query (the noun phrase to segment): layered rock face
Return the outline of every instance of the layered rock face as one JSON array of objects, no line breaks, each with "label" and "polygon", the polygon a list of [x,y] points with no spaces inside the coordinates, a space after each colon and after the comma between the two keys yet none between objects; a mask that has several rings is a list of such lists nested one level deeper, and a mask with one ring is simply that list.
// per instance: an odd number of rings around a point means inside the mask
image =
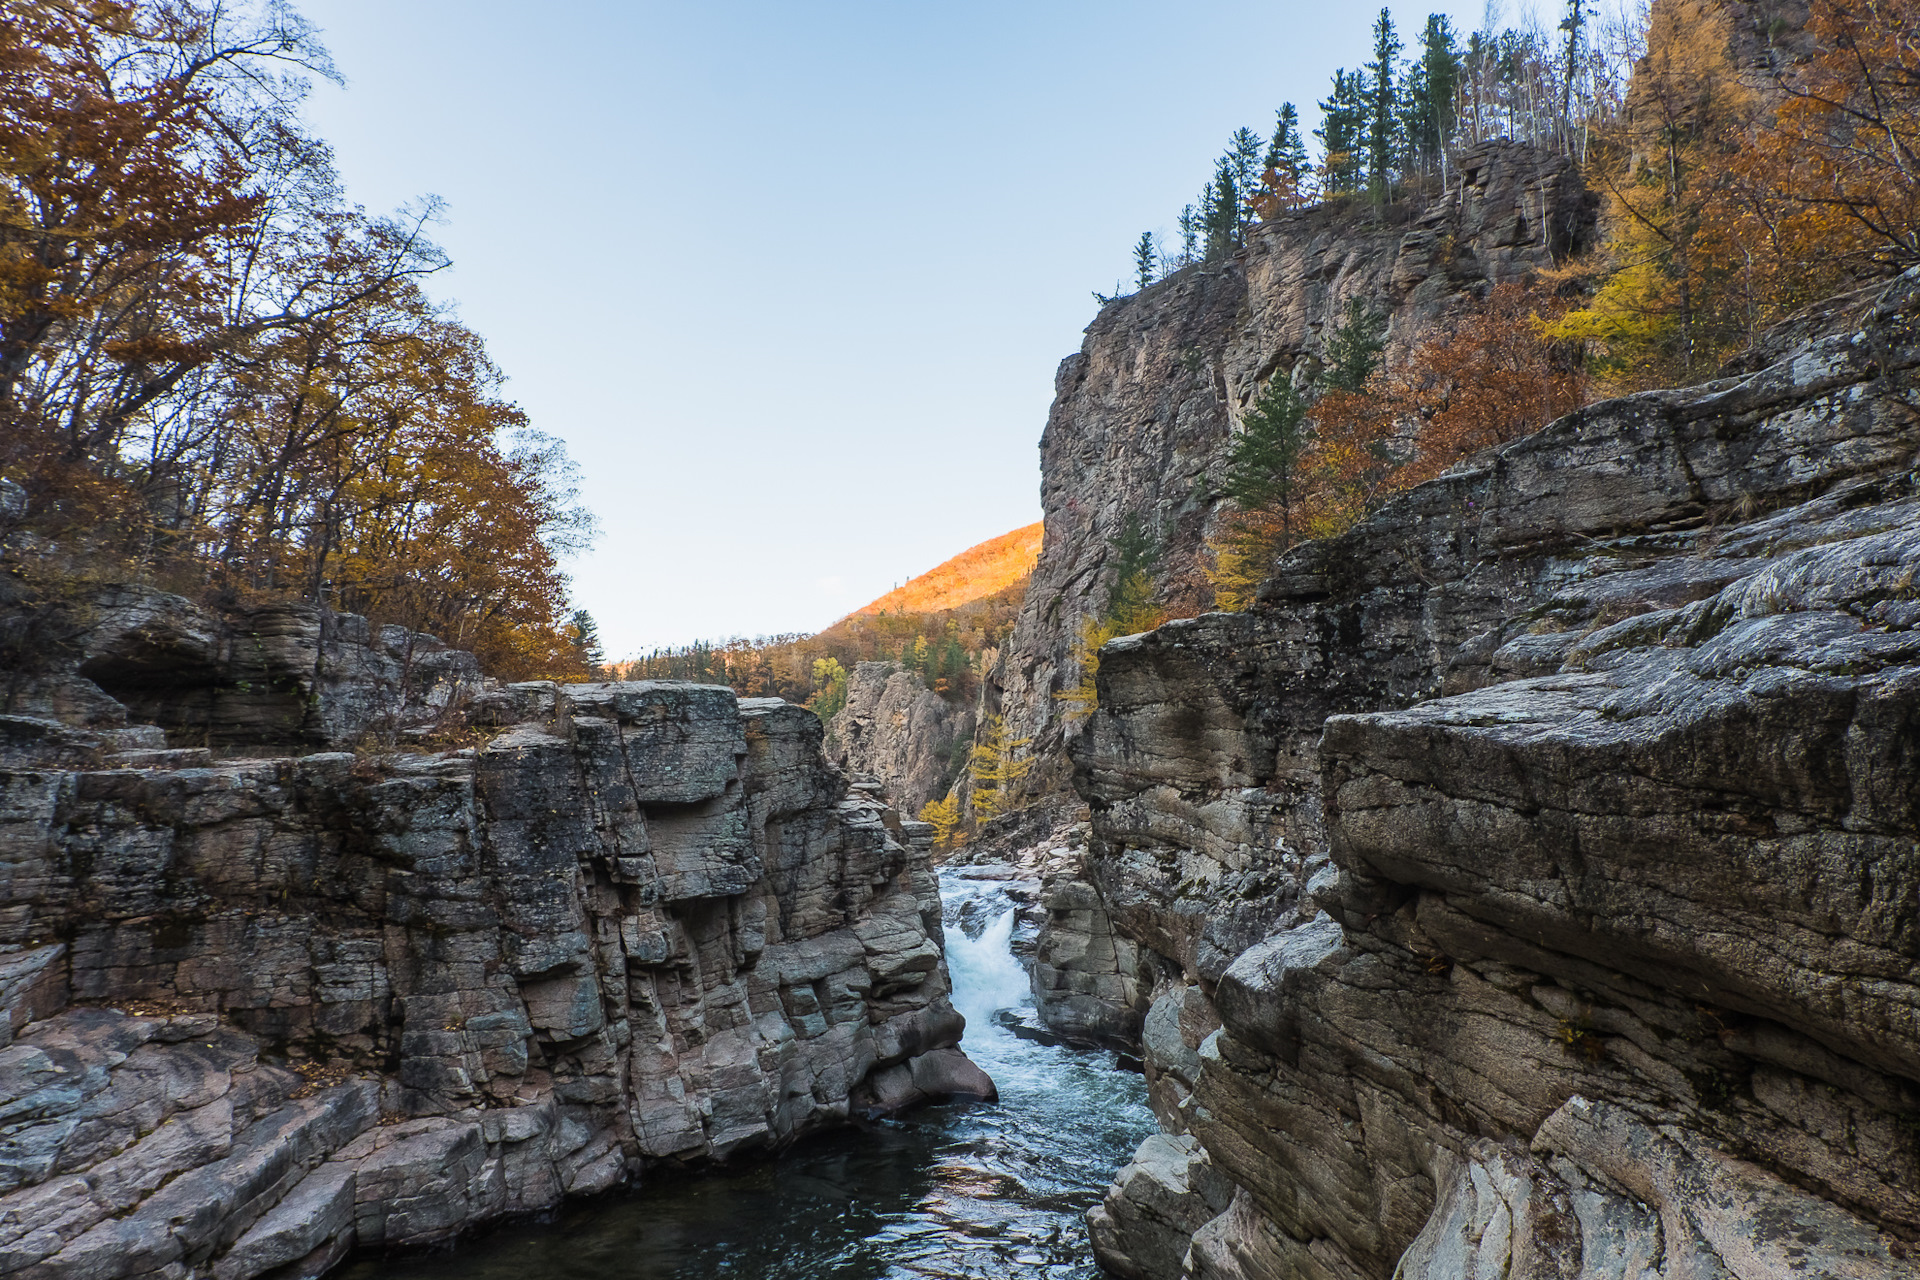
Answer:
[{"label": "layered rock face", "polygon": [[920,677],[889,662],[859,662],[849,677],[846,703],[827,725],[827,754],[850,774],[876,778],[890,802],[907,814],[917,814],[926,803],[943,798],[963,767],[976,724],[972,708],[958,705],[927,689]]},{"label": "layered rock face", "polygon": [[1020,615],[988,690],[989,707],[1003,711],[1017,736],[1032,738],[1037,765],[1027,784],[1036,795],[1067,789],[1069,770],[1061,742],[1078,728],[1060,718],[1054,694],[1077,683],[1081,620],[1103,607],[1109,543],[1131,516],[1162,544],[1160,572],[1171,612],[1192,615],[1212,605],[1201,561],[1222,499],[1220,481],[1233,426],[1262,384],[1278,370],[1302,379],[1316,371],[1325,341],[1355,298],[1388,317],[1388,356],[1402,358],[1489,284],[1521,278],[1565,259],[1592,235],[1595,205],[1568,160],[1502,141],[1468,152],[1447,195],[1406,222],[1378,226],[1337,208],[1314,208],[1249,229],[1246,249],[1230,259],[1188,268],[1099,312],[1079,353],[1063,361],[1056,376],[1056,396],[1040,446],[1045,539]]},{"label": "layered rock face", "polygon": [[[12,747],[0,786],[0,1273],[37,1277],[317,1275],[350,1248],[438,1241],[483,1218],[601,1189],[647,1170],[777,1146],[850,1116],[993,1087],[956,1049],[963,1022],[950,1005],[928,831],[845,784],[822,757],[820,722],[804,708],[674,683],[481,685],[462,714],[497,730],[479,747],[425,754],[327,753],[212,762],[204,748],[127,748],[127,731],[5,717]],[[167,607],[205,633],[221,626],[180,601]]]},{"label": "layered rock face", "polygon": [[1155,1277],[1912,1276],[1920,1263],[1920,463],[1918,277],[1848,300],[1751,359],[1744,377],[1597,405],[1408,494],[1343,536],[1289,553],[1250,612],[1182,620],[1103,650],[1100,709],[1074,748],[1077,783],[1092,805],[1091,906],[1160,966],[1155,990],[1133,993],[1159,1114],[1182,1145],[1144,1150],[1094,1217],[1096,1246],[1118,1274]]}]

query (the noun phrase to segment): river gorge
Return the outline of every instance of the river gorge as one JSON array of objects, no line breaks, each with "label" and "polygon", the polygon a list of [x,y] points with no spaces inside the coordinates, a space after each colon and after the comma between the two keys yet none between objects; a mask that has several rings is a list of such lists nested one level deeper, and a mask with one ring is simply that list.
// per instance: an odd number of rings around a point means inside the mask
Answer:
[{"label": "river gorge", "polygon": [[562,1212],[556,1222],[497,1230],[449,1255],[389,1264],[363,1264],[344,1273],[351,1280],[516,1280],[526,1277],[688,1280],[730,1276],[793,1280],[815,1277],[1043,1277],[1071,1280],[1095,1276],[1083,1217],[1153,1125],[1140,1074],[1116,1066],[1113,1051],[1076,1049],[1013,1032],[1002,1015],[1033,1009],[1027,974],[1009,948],[1017,910],[995,881],[962,879],[963,869],[942,874],[954,1004],[969,1019],[962,1045],[998,1085],[999,1103],[959,1102],[935,1106],[852,1132],[814,1139],[775,1161],[606,1198]]},{"label": "river gorge", "polygon": [[[1061,372],[1042,452],[1045,538],[1014,629],[963,717],[927,685],[853,673],[860,765],[842,768],[814,711],[718,685],[677,681],[500,681],[436,637],[298,600],[197,602],[145,582],[83,578],[44,600],[27,589],[59,549],[18,527],[27,497],[0,481],[1,624],[13,655],[0,727],[0,1276],[31,1280],[560,1280],[564,1277],[1122,1277],[1126,1280],[1911,1280],[1920,1258],[1920,268],[1805,310],[1700,384],[1601,400],[1450,468],[1268,563],[1245,610],[1202,610],[1199,567],[1221,500],[1210,488],[1251,399],[1285,367],[1306,369],[1346,300],[1380,298],[1400,349],[1469,305],[1472,289],[1548,267],[1593,225],[1571,163],[1504,142],[1467,152],[1448,195],[1405,226],[1351,226],[1324,206],[1259,223],[1243,248],[1109,301]],[[920,783],[968,742],[959,724],[995,725],[1033,758],[960,852],[895,804],[884,777]],[[1134,515],[1159,529],[1181,616],[1082,653],[1114,542]],[[1064,706],[1091,660],[1098,698]]]}]

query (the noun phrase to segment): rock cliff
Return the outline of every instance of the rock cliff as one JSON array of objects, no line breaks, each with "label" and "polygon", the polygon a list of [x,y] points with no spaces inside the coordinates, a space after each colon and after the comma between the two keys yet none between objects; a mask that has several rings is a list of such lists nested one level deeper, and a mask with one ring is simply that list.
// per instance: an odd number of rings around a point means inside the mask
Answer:
[{"label": "rock cliff", "polygon": [[1103,650],[1099,710],[1073,745],[1076,784],[1093,807],[1083,909],[1146,956],[1108,1015],[1140,1025],[1156,1107],[1172,1136],[1149,1143],[1092,1217],[1094,1241],[1110,1268],[1129,1277],[1365,1277],[1912,1276],[1920,1266],[1920,422],[1920,277],[1910,276],[1804,320],[1720,382],[1599,404],[1407,494],[1342,536],[1288,553],[1249,612],[1181,620]]},{"label": "rock cliff", "polygon": [[1388,317],[1389,357],[1403,357],[1488,284],[1519,278],[1562,261],[1591,238],[1595,205],[1569,161],[1503,141],[1468,152],[1446,197],[1415,213],[1394,209],[1383,224],[1336,205],[1307,210],[1250,228],[1246,248],[1232,258],[1187,268],[1099,312],[1080,352],[1063,361],[1056,376],[1056,396],[1040,446],[1045,539],[1015,627],[987,693],[988,710],[1001,710],[1017,736],[1032,738],[1037,764],[1027,783],[1035,795],[1066,790],[1070,771],[1062,741],[1077,730],[1058,716],[1054,694],[1077,683],[1081,620],[1103,605],[1109,541],[1134,516],[1160,541],[1164,601],[1174,614],[1194,614],[1212,605],[1201,561],[1220,506],[1222,467],[1234,425],[1262,383],[1278,370],[1309,374],[1349,299],[1359,299]]},{"label": "rock cliff", "polygon": [[859,662],[849,677],[846,703],[827,725],[827,747],[830,757],[850,774],[878,780],[885,796],[904,813],[917,814],[926,803],[943,798],[963,768],[975,727],[974,711],[931,692],[919,677],[891,662]]},{"label": "rock cliff", "polygon": [[[434,1242],[499,1213],[533,1210],[660,1169],[783,1145],[810,1131],[933,1096],[990,1095],[993,1085],[956,1050],[963,1023],[950,1004],[928,830],[846,783],[822,758],[820,721],[800,707],[685,683],[496,686],[432,640],[294,609],[222,619],[158,593],[113,589],[70,610],[63,647],[20,679],[0,762],[0,1274],[37,1278],[315,1276],[353,1248]],[[475,744],[458,750],[290,753],[290,749],[461,727]],[[208,744],[263,754],[217,759]]]}]

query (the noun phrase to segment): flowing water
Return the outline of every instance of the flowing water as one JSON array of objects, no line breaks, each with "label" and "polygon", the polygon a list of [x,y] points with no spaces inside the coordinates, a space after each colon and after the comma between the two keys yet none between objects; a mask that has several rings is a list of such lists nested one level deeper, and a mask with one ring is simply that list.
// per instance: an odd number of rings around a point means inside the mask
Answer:
[{"label": "flowing water", "polygon": [[954,1002],[968,1020],[963,1048],[997,1081],[1000,1103],[939,1105],[863,1130],[824,1135],[745,1169],[682,1178],[562,1209],[554,1222],[497,1229],[442,1255],[355,1265],[347,1280],[766,1280],[1045,1277],[1054,1280],[1095,1276],[1082,1217],[1153,1126],[1140,1076],[1118,1067],[1113,1053],[1081,1051],[1014,1035],[1005,1011],[1031,1007],[1026,974],[1011,949],[1016,909],[995,882],[963,880],[946,871],[942,879]]}]

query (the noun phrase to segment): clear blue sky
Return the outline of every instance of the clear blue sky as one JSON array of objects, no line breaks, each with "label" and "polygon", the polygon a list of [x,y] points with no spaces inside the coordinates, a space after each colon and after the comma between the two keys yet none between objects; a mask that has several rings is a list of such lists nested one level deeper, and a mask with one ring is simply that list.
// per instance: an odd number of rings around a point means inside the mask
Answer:
[{"label": "clear blue sky", "polygon": [[[1293,99],[1310,119],[1333,69],[1366,61],[1374,8],[1318,3],[1151,4],[1112,0],[945,3],[862,0],[532,4],[479,0],[304,0],[349,84],[315,92],[308,118],[333,145],[351,198],[378,212],[431,192],[450,205],[439,237],[456,262],[433,286],[486,341],[537,426],[566,440],[603,531],[594,551],[571,565],[577,601],[596,615],[610,655],[725,635],[813,630],[968,546],[1039,518],[1037,451],[1058,360],[1077,349],[1101,292],[1129,273],[1129,248],[1144,229],[1169,234],[1237,125],[1270,132],[1276,106]],[[1409,43],[1429,12],[1447,12],[1462,30],[1481,23],[1481,3],[1393,6]]]}]

